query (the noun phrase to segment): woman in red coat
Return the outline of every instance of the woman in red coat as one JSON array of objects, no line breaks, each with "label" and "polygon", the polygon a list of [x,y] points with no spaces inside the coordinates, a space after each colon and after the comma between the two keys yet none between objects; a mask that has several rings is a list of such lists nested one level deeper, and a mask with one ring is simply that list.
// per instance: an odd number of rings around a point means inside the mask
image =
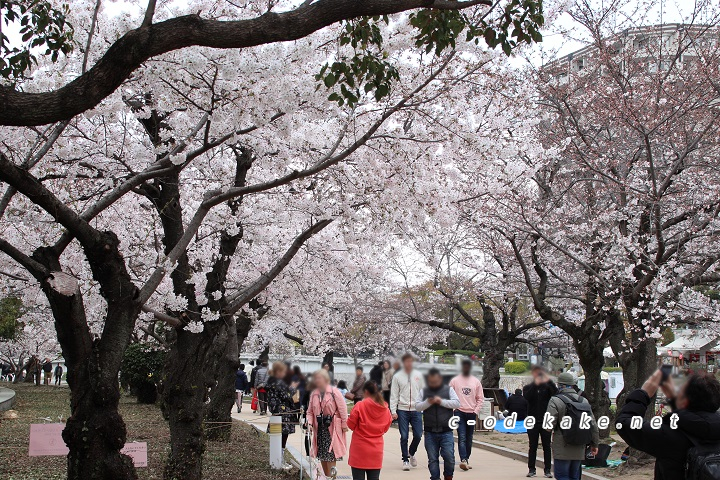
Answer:
[{"label": "woman in red coat", "polygon": [[353,430],[349,453],[348,463],[352,468],[353,480],[378,480],[383,461],[384,440],[383,435],[389,430],[392,420],[390,412],[376,383],[368,380],[364,385],[363,389],[364,393],[363,400],[354,405],[347,423],[349,429]]}]

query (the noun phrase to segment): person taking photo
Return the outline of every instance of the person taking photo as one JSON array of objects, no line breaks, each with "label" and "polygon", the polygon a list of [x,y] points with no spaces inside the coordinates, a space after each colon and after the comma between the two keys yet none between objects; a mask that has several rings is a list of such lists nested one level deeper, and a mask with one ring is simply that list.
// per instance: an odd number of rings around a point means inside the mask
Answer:
[{"label": "person taking photo", "polygon": [[[669,375],[664,381],[662,371],[658,370],[644,383],[641,389],[635,390],[629,394],[616,419],[618,426],[617,432],[630,447],[644,452],[656,458],[654,473],[655,480],[695,479],[706,478],[701,476],[691,476],[690,469],[686,469],[689,459],[693,459],[692,448],[698,445],[714,455],[720,455],[720,415],[717,411],[720,407],[720,384],[714,376],[707,374],[691,374],[683,385],[678,391]],[[672,410],[660,420],[643,420],[652,398],[660,388],[663,392]],[[633,428],[633,419],[642,420],[640,428]],[[720,465],[716,463],[714,468],[718,469]],[[656,422],[654,429],[652,422]]]}]

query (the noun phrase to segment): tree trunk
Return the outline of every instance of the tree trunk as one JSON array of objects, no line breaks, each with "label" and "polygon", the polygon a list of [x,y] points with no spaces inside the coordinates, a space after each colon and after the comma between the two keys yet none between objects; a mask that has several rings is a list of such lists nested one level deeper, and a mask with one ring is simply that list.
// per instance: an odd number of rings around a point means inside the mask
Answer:
[{"label": "tree trunk", "polygon": [[[592,407],[595,417],[606,416],[610,416],[610,401],[608,392],[604,387],[604,383],[601,378],[602,367],[604,366],[603,345],[599,340],[593,336],[587,336],[577,339],[572,339],[581,365],[585,375],[585,386],[584,391],[587,398]],[[601,438],[606,438],[609,434],[609,429],[605,429],[600,432]]]},{"label": "tree trunk", "polygon": [[215,340],[215,345],[225,345],[222,349],[218,349],[216,364],[212,371],[216,374],[215,384],[210,393],[210,403],[206,405],[205,420],[207,424],[206,433],[206,439],[217,440],[230,440],[232,416],[231,412],[236,400],[235,385],[235,374],[239,366],[239,355],[236,324],[232,319],[227,319],[229,324],[223,324],[221,331]]},{"label": "tree trunk", "polygon": [[202,457],[205,447],[203,425],[203,417],[208,388],[204,371],[206,359],[204,338],[208,332],[194,333],[180,329],[176,330],[177,337],[166,360],[164,379],[162,386],[162,407],[169,421],[170,433],[170,453],[165,467],[164,476],[165,480],[200,480],[202,476]]},{"label": "tree trunk", "polygon": [[86,365],[73,367],[68,373],[66,378],[71,390],[71,415],[62,434],[64,440],[70,450],[68,457],[68,480],[96,480],[137,479],[137,475],[130,457],[120,454],[120,449],[124,446],[126,439],[126,427],[118,411],[120,392],[116,373],[102,371],[93,360]]},{"label": "tree trunk", "polygon": [[495,349],[491,350],[487,350],[484,352],[483,363],[483,374],[481,382],[484,388],[499,388],[500,376],[500,369],[503,364],[504,358],[504,351],[501,352]]},{"label": "tree trunk", "polygon": [[[634,390],[640,388],[645,381],[658,369],[657,348],[654,339],[646,338],[638,343],[632,352],[627,353],[620,355],[620,364],[623,369],[623,374],[624,386],[616,401],[618,410],[622,407],[628,394]],[[646,415],[648,418],[654,415],[655,396],[653,397]]]}]

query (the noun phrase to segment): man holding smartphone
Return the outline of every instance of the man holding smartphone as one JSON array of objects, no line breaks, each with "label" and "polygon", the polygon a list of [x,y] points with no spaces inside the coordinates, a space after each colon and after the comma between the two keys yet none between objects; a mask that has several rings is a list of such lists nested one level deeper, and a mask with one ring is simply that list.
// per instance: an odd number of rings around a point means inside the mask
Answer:
[{"label": "man holding smartphone", "polygon": [[550,399],[559,391],[543,367],[536,365],[532,369],[533,382],[523,387],[523,395],[528,403],[528,417],[534,417],[535,425],[527,431],[529,441],[528,464],[529,471],[526,477],[536,477],[536,459],[538,446],[541,440],[544,457],[544,474],[546,478],[552,478],[551,466],[552,460],[551,444],[552,440],[552,433],[542,429],[543,417],[547,410]]}]

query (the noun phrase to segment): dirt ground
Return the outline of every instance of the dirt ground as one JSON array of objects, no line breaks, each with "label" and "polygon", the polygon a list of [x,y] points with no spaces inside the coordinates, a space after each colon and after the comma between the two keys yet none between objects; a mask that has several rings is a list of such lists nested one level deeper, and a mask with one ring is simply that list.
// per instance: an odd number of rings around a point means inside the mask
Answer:
[{"label": "dirt ground", "polygon": [[[66,478],[66,457],[28,457],[29,423],[60,422],[69,416],[69,389],[22,384],[11,386],[17,393],[17,400],[13,410],[18,418],[9,418],[12,414],[0,419],[0,480],[58,480]],[[240,477],[261,480],[289,480],[298,478],[298,471],[281,474],[270,470],[268,464],[268,442],[251,427],[234,421],[231,442],[208,442],[204,461],[204,480],[235,480]],[[169,452],[169,429],[161,414],[159,407],[155,405],[140,405],[131,397],[122,397],[120,410],[128,429],[128,441],[143,441],[148,443],[148,467],[136,469],[141,480],[162,479],[164,462]]]},{"label": "dirt ground", "polygon": [[[633,465],[632,458],[629,463],[624,463],[618,467],[601,469],[591,469],[592,472],[608,478],[621,478],[624,480],[649,480],[653,478],[653,469],[654,463],[646,465]],[[475,439],[517,451],[526,452],[528,447],[527,436],[523,434],[507,434],[495,432],[476,432]],[[622,453],[626,446],[619,437],[611,437],[613,442],[617,442],[612,448],[609,460],[619,460]],[[543,455],[541,451],[539,455]]]}]

